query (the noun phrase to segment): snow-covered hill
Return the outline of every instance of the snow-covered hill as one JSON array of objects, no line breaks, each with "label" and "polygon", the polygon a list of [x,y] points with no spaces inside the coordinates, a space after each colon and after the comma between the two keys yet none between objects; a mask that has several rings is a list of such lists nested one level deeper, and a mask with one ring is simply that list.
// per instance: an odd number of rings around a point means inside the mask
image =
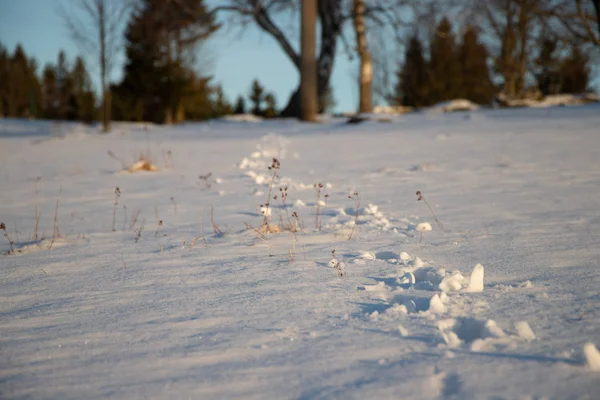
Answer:
[{"label": "snow-covered hill", "polygon": [[[595,398],[600,388],[597,347],[600,343],[600,111],[599,105],[577,107],[399,115],[390,123],[347,124],[335,118],[321,124],[303,124],[293,121],[219,121],[173,127],[121,124],[108,136],[81,125],[0,119],[0,218],[12,243],[0,236],[0,399],[152,398],[287,399],[482,399]],[[126,169],[141,158],[155,165],[159,171],[129,173]]]}]

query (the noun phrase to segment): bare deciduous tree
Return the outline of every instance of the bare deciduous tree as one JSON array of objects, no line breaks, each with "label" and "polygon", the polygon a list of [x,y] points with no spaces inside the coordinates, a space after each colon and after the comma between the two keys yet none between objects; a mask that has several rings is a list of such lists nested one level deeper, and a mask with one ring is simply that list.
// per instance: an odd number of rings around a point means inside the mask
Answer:
[{"label": "bare deciduous tree", "polygon": [[81,49],[85,53],[96,60],[90,65],[97,65],[99,69],[102,101],[102,120],[104,133],[110,131],[110,119],[111,99],[109,85],[109,76],[115,64],[115,57],[121,42],[124,20],[131,8],[132,0],[71,0],[61,6],[59,11],[67,26],[70,36]]},{"label": "bare deciduous tree", "polygon": [[[273,37],[299,72],[301,68],[300,55],[282,29],[276,22],[277,17],[281,17],[287,14],[298,12],[300,3],[298,0],[228,0],[220,3],[220,5],[212,9],[212,13],[222,12],[224,11],[233,13],[234,17],[240,18],[238,25],[243,26],[249,22],[255,23],[258,27]],[[343,21],[342,8],[342,0],[317,0],[317,14],[320,25],[320,47],[317,57],[317,89],[319,101],[323,99],[327,92],[336,52],[338,38],[340,34]],[[286,107],[280,113],[284,116],[299,116],[300,92],[299,87],[291,96]]]}]

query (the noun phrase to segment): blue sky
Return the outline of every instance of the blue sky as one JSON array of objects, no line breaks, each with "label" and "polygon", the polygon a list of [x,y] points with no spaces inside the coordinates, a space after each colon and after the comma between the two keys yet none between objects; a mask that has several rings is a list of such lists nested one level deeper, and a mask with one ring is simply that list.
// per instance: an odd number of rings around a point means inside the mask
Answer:
[{"label": "blue sky", "polygon": [[[299,76],[295,68],[273,39],[250,24],[243,30],[226,26],[209,40],[198,55],[206,59],[205,65],[208,73],[214,77],[214,81],[222,84],[226,94],[232,103],[239,94],[247,95],[252,80],[256,78],[270,91],[275,93],[280,108],[286,104],[289,96],[298,83]],[[64,49],[71,62],[80,52],[70,38],[58,11],[60,3],[65,4],[65,0],[0,0],[0,42],[12,52],[17,43],[21,43],[29,56],[37,59],[40,65],[39,72],[47,62],[55,63],[60,49]],[[340,42],[340,53],[335,61],[332,83],[338,111],[350,111],[356,108],[358,90],[353,77],[356,73],[356,63],[351,63],[342,51]],[[119,79],[122,65],[117,65],[113,74],[113,79]],[[95,69],[91,71],[95,83],[97,74]],[[281,22],[285,25],[290,23],[289,19]],[[215,0],[211,0],[207,4],[216,4]]]}]

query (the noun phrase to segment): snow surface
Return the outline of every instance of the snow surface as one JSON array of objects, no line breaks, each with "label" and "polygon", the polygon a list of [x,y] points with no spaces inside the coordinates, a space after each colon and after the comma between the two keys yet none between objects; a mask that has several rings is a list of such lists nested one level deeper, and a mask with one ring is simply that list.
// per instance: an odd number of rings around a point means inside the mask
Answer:
[{"label": "snow surface", "polygon": [[[74,124],[5,119],[0,121],[0,217],[16,247],[12,256],[7,240],[0,239],[0,398],[70,399],[137,398],[301,399],[562,398],[594,399],[600,389],[596,347],[600,342],[600,106],[473,111],[464,113],[403,115],[389,123],[366,122],[355,126],[334,118],[320,124],[303,124],[291,120],[252,122],[219,121],[168,128],[142,124],[118,124],[114,134],[100,135],[96,129]],[[288,187],[285,209],[280,198],[271,200],[269,223],[285,226],[281,233],[256,232],[264,218],[259,207],[267,202],[272,156],[280,160],[279,180],[273,188]],[[109,151],[127,163],[136,162],[140,153],[148,154],[159,171],[123,173],[121,163],[107,155]],[[470,275],[477,263],[486,266],[482,292],[468,293]],[[415,226],[423,221],[433,226],[421,244]],[[285,210],[298,213],[300,226],[292,233]],[[438,225],[427,206],[414,197],[419,189],[443,225]],[[38,241],[33,241],[36,201],[40,212]],[[323,183],[317,221],[315,183]],[[59,237],[52,239],[56,199]],[[344,275],[330,263],[333,249]],[[347,197],[358,191],[361,204]],[[115,208],[115,187],[122,193]]]}]

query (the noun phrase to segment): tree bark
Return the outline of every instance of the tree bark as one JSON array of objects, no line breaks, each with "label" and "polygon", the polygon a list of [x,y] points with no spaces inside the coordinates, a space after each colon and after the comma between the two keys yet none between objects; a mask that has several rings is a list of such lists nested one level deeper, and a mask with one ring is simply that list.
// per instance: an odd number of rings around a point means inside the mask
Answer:
[{"label": "tree bark", "polygon": [[[342,7],[341,0],[318,0],[317,3],[319,17],[321,24],[321,44],[317,66],[317,94],[320,103],[326,93],[333,66],[336,50],[338,36],[340,35],[342,18]],[[284,117],[298,117],[300,114],[300,90],[298,86],[291,96],[285,108],[282,110],[280,115]],[[288,54],[294,62],[297,59]]]},{"label": "tree bark", "polygon": [[316,121],[317,109],[317,62],[315,57],[316,49],[316,26],[317,0],[302,0],[301,19],[301,45],[300,68],[301,81],[300,82],[300,120],[312,122]]},{"label": "tree bark", "polygon": [[357,49],[359,57],[359,104],[358,113],[367,113],[372,111],[372,91],[371,91],[373,71],[372,58],[368,48],[365,20],[365,4],[364,0],[354,0],[354,25],[356,37]]}]

